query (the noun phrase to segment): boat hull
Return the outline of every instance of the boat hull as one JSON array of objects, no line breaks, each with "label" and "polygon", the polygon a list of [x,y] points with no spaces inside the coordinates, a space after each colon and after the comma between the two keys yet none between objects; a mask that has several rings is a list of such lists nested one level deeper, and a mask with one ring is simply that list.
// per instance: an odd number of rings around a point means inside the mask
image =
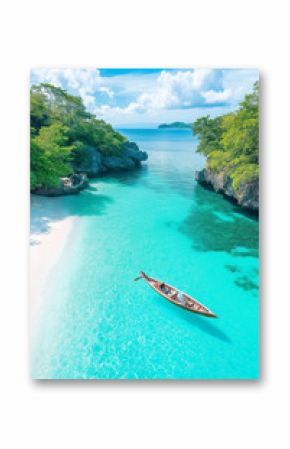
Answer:
[{"label": "boat hull", "polygon": [[[190,312],[211,318],[218,318],[215,314],[205,306],[195,299],[186,294],[182,292],[178,289],[174,287],[155,279],[148,276],[143,272],[140,273],[140,278],[143,278],[151,288],[164,298],[173,304]],[[160,287],[162,285],[168,292],[165,293]],[[184,302],[182,303],[178,297],[181,294]]]}]

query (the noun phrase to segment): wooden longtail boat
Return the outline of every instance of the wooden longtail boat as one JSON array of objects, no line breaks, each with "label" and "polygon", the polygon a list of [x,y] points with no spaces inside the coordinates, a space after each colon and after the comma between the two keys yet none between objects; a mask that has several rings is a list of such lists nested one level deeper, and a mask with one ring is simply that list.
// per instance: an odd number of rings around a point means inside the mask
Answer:
[{"label": "wooden longtail boat", "polygon": [[166,299],[172,303],[191,312],[212,318],[218,318],[215,314],[202,304],[195,299],[189,296],[185,293],[176,288],[158,280],[150,277],[146,275],[142,270],[140,276],[133,280],[137,281],[142,278],[147,282],[149,286]]}]

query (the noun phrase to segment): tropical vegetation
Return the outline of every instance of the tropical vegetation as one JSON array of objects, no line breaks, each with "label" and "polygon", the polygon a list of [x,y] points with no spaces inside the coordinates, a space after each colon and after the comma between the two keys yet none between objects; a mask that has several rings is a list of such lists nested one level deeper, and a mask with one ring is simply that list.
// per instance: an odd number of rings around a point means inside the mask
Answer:
[{"label": "tropical vegetation", "polygon": [[105,155],[119,155],[123,150],[122,144],[126,139],[103,120],[99,120],[92,114],[87,111],[80,97],[71,95],[59,87],[45,83],[38,85],[32,86],[30,94],[31,106],[30,110],[31,160],[31,190],[41,187],[47,188],[57,186],[61,177],[69,175],[72,171],[72,161],[80,161],[87,157],[86,146],[94,146],[99,152]]},{"label": "tropical vegetation", "polygon": [[192,125],[193,134],[199,137],[199,142],[197,151],[203,154],[207,159],[207,168],[218,173],[223,173],[229,177],[235,190],[238,190],[241,183],[247,183],[257,181],[259,176],[259,86],[257,81],[253,87],[253,91],[245,96],[244,100],[241,102],[237,111],[221,116],[214,118],[207,116],[197,119]]}]

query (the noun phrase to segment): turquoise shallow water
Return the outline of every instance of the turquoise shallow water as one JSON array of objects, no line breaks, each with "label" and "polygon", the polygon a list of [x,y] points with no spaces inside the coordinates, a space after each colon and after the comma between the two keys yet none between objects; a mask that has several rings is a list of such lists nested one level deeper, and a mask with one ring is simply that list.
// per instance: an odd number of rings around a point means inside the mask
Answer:
[{"label": "turquoise shallow water", "polygon": [[[91,188],[77,196],[57,198],[32,197],[32,229],[48,233],[47,222],[68,216],[77,216],[76,221],[62,256],[51,272],[39,320],[34,333],[32,356],[32,376],[36,378],[169,379],[219,379],[258,378],[258,222],[254,217],[248,216],[221,196],[196,185],[193,175],[194,170],[203,166],[204,160],[195,153],[196,142],[192,137],[190,130],[122,130],[128,137],[149,153],[149,161],[142,169],[95,180]],[[131,282],[140,270],[170,283],[193,295],[216,313],[220,319],[214,320],[195,315],[178,308],[159,297],[143,281]]]}]

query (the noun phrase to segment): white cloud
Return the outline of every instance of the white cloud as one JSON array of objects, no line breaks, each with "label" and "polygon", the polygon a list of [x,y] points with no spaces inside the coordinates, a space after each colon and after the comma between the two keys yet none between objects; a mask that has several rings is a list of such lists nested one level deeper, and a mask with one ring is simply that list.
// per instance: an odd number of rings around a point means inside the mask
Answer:
[{"label": "white cloud", "polygon": [[112,99],[114,97],[114,93],[110,88],[105,86],[101,86],[99,89],[100,92],[105,93],[108,97]]},{"label": "white cloud", "polygon": [[230,100],[232,104],[236,104],[242,100],[245,94],[249,93],[252,89],[254,82],[259,79],[259,71],[256,69],[223,69],[223,82],[225,86],[231,90],[231,95]]},{"label": "white cloud", "polygon": [[227,89],[223,91],[217,91],[211,90],[203,92],[201,92],[202,98],[203,96],[206,102],[206,103],[210,103],[223,102],[229,99],[231,94],[231,90],[229,89]]},{"label": "white cloud", "polygon": [[32,83],[48,82],[61,87],[73,94],[81,96],[86,107],[93,113],[116,125],[120,123],[158,123],[169,120],[191,121],[197,115],[209,114],[213,116],[218,112],[233,110],[243,98],[245,93],[250,92],[254,81],[259,78],[257,70],[241,69],[226,69],[222,70],[208,69],[193,69],[169,70],[165,69],[160,72],[143,73],[131,71],[125,75],[121,75],[101,76],[101,72],[96,69],[39,69],[32,71],[31,78]]},{"label": "white cloud", "polygon": [[63,88],[76,95],[80,96],[83,100],[85,106],[91,109],[95,106],[96,98],[95,96],[97,92],[105,93],[109,98],[113,98],[114,94],[112,90],[108,87],[103,86],[102,78],[98,69],[40,69],[32,70],[32,83],[39,83],[43,82],[50,83]]},{"label": "white cloud", "polygon": [[196,70],[179,71],[171,73],[171,72],[165,70],[160,73],[155,84],[152,89],[147,92],[143,93],[137,97],[136,101],[130,103],[125,112],[130,112],[134,110],[140,112],[144,112],[159,109],[172,109],[182,107],[187,107],[200,100],[200,96],[199,92],[205,81],[208,76],[212,71],[208,69],[194,69]]},{"label": "white cloud", "polygon": [[33,81],[38,82],[45,82],[52,83],[58,86],[63,86],[64,81],[70,89],[76,90],[82,87],[86,86],[88,90],[92,91],[94,89],[95,83],[98,83],[100,79],[100,71],[97,69],[61,69],[41,68],[32,70],[31,76]]},{"label": "white cloud", "polygon": [[[150,113],[159,110],[185,108],[197,106],[205,102],[210,103],[219,102],[229,97],[230,91],[221,91],[217,92],[213,90],[205,91],[201,93],[201,89],[207,87],[207,80],[212,74],[214,70],[208,69],[194,69],[192,70],[183,70],[171,72],[163,70],[147,90],[139,95],[125,107],[121,108],[112,107],[111,112],[126,114],[134,112],[141,114]],[[95,112],[101,112],[103,108],[97,107]]]}]

